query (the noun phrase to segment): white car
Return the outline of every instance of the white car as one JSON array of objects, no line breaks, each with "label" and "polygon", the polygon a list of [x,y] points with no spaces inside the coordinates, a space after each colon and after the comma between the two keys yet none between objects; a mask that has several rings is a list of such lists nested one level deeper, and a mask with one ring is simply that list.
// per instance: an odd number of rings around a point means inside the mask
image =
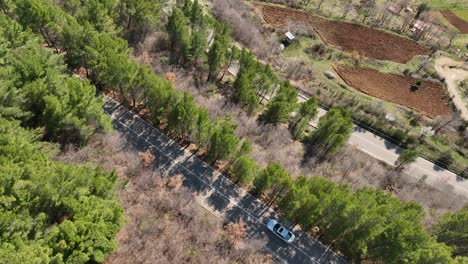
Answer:
[{"label": "white car", "polygon": [[288,243],[292,243],[294,241],[295,237],[293,233],[288,229],[281,224],[276,220],[272,219],[270,219],[267,224],[267,228],[280,238],[286,242]]}]

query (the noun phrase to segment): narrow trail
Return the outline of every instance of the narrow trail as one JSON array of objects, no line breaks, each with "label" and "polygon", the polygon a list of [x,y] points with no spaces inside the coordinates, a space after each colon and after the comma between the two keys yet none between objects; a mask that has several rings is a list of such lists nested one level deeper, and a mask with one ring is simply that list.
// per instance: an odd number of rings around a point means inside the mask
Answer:
[{"label": "narrow trail", "polygon": [[468,109],[467,104],[457,89],[458,82],[468,79],[468,63],[460,62],[451,59],[447,57],[439,57],[435,62],[435,68],[438,73],[441,77],[445,78],[445,82],[447,86],[448,91],[453,100],[455,106],[460,112],[462,118],[466,121],[468,121]]}]

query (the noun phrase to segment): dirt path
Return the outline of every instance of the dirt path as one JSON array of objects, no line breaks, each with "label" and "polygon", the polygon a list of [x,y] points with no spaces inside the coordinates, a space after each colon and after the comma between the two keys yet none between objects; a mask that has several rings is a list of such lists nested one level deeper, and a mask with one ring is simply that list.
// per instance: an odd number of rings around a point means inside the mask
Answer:
[{"label": "dirt path", "polygon": [[467,104],[459,93],[457,89],[457,82],[468,79],[468,63],[458,62],[446,57],[439,57],[435,62],[435,68],[439,75],[444,78],[449,92],[457,109],[460,110],[462,118],[468,122],[468,111]]}]

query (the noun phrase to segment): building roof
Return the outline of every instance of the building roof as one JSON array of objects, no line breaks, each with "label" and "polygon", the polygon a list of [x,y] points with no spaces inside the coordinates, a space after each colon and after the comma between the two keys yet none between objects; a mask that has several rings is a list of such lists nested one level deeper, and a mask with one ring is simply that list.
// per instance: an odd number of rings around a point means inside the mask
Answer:
[{"label": "building roof", "polygon": [[288,32],[285,33],[286,37],[291,40],[295,39],[295,37],[292,33],[288,31]]},{"label": "building roof", "polygon": [[392,13],[397,14],[399,13],[399,12],[398,8],[394,6],[390,5],[390,7],[389,5],[387,9]]},{"label": "building roof", "polygon": [[414,9],[410,6],[406,6],[405,9],[406,12],[412,12],[410,13],[414,12]]},{"label": "building roof", "polygon": [[420,20],[418,20],[414,23],[413,28],[413,29],[424,30],[428,27],[429,27],[430,24]]}]

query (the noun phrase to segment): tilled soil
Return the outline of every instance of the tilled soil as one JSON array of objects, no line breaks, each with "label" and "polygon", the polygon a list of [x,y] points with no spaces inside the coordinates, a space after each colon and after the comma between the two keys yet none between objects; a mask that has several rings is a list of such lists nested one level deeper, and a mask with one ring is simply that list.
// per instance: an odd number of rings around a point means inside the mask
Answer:
[{"label": "tilled soil", "polygon": [[408,107],[433,118],[439,116],[451,115],[452,111],[449,102],[449,97],[441,84],[431,81],[423,81],[418,89],[411,88],[417,81],[413,78],[394,74],[382,73],[373,69],[365,68],[356,68],[344,65],[336,65],[335,69],[339,76],[350,86],[360,91],[375,97]]},{"label": "tilled soil", "polygon": [[381,60],[388,60],[401,63],[405,63],[412,59],[415,55],[425,55],[429,53],[429,49],[410,39],[365,26],[357,24],[329,20],[303,12],[303,11],[275,6],[258,4],[257,8],[262,15],[265,21],[275,27],[284,27],[291,23],[302,23],[312,25],[326,43],[336,46],[340,49],[349,52],[355,51],[363,56]]},{"label": "tilled soil", "polygon": [[465,21],[452,12],[450,11],[440,11],[441,14],[454,26],[462,33],[464,34],[468,34],[468,22]]}]

